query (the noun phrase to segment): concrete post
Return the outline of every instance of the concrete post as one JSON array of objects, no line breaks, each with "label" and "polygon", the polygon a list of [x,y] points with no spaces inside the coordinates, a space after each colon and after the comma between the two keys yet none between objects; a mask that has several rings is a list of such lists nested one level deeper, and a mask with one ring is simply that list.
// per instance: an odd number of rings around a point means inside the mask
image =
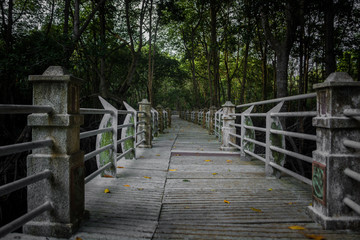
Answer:
[{"label": "concrete post", "polygon": [[138,147],[147,148],[151,148],[152,146],[152,135],[151,116],[151,104],[147,99],[143,99],[142,101],[138,103],[139,105],[139,111],[142,111],[146,113],[139,113],[139,120],[140,122],[144,121],[146,123],[141,123],[139,126],[139,131],[145,131],[144,135],[145,137],[145,142],[139,145]]},{"label": "concrete post", "polygon": [[203,116],[202,123],[201,124],[203,128],[206,128],[206,114],[208,110],[209,109],[205,108],[203,110]]},{"label": "concrete post", "polygon": [[45,201],[51,201],[53,206],[53,210],[45,213],[24,225],[23,231],[27,234],[51,237],[68,238],[76,231],[84,215],[84,155],[80,148],[80,141],[79,137],[80,129],[80,125],[83,124],[83,116],[79,115],[79,91],[82,80],[69,75],[62,67],[56,66],[51,66],[41,75],[29,76],[29,81],[33,83],[33,105],[51,105],[55,110],[50,114],[32,114],[28,116],[28,125],[32,127],[32,139],[36,141],[51,138],[54,142],[53,148],[46,148],[34,149],[27,159],[27,174],[32,175],[47,169],[51,170],[52,174],[52,178],[48,180],[43,180],[34,184],[29,185],[27,194],[28,204],[28,210],[30,211],[37,207]]},{"label": "concrete post", "polygon": [[227,101],[223,106],[222,104],[223,109],[223,113],[222,117],[223,121],[222,134],[222,143],[221,150],[224,151],[236,151],[236,148],[232,146],[229,142],[236,144],[236,140],[234,136],[230,135],[230,133],[231,133],[235,134],[236,132],[235,126],[231,126],[230,124],[235,124],[235,116],[231,116],[228,114],[234,114],[235,112],[235,105],[233,104],[229,101]]},{"label": "concrete post", "polygon": [[168,124],[169,129],[171,126],[171,109],[170,108],[166,108],[166,110],[168,114],[168,122],[167,120]]},{"label": "concrete post", "polygon": [[210,109],[209,124],[209,133],[210,135],[214,135],[214,124],[215,118],[214,120],[216,109],[216,107],[215,106],[211,106]]},{"label": "concrete post", "polygon": [[360,105],[360,82],[354,82],[352,78],[346,73],[337,72],[329,75],[325,82],[319,84],[315,84],[313,88],[317,91],[317,116],[313,120],[313,124],[316,128],[317,140],[317,149],[313,152],[312,175],[312,181],[313,197],[312,206],[308,207],[308,212],[314,220],[322,224],[325,229],[341,229],[345,228],[360,229],[360,218],[357,214],[344,204],[344,198],[351,194],[350,198],[359,204],[360,196],[359,182],[356,181],[345,175],[344,171],[347,167],[356,172],[360,172],[359,153],[350,148],[344,147],[344,140],[349,139],[355,141],[360,141],[360,133],[359,122],[353,119],[344,116],[344,110],[349,109],[359,109]]},{"label": "concrete post", "polygon": [[157,109],[159,115],[158,118],[158,129],[160,134],[163,134],[164,130],[164,126],[163,111],[163,107],[160,105],[159,104],[156,108],[156,111]]}]

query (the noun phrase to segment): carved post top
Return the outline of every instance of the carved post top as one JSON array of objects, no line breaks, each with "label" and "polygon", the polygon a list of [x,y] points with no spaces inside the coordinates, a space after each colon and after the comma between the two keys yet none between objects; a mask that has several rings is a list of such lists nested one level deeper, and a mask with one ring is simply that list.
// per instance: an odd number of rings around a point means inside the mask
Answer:
[{"label": "carved post top", "polygon": [[142,101],[137,104],[141,105],[151,105],[151,103],[146,99],[142,99]]},{"label": "carved post top", "polygon": [[313,89],[319,89],[331,87],[345,87],[347,86],[360,87],[360,82],[355,82],[349,74],[345,72],[332,72],[323,83],[314,84],[313,87]]},{"label": "carved post top", "polygon": [[157,105],[156,109],[163,109],[163,108],[160,104],[158,105]]},{"label": "carved post top", "polygon": [[74,84],[79,85],[83,84],[84,82],[82,79],[75,77],[68,72],[64,67],[60,66],[51,66],[46,69],[42,75],[30,75],[28,79],[31,82],[70,82]]}]

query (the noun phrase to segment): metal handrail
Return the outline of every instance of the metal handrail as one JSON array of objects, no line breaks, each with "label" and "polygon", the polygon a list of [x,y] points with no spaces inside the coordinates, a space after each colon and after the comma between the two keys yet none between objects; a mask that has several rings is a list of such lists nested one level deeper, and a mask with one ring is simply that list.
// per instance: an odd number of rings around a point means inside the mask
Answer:
[{"label": "metal handrail", "polygon": [[347,147],[352,148],[359,150],[360,148],[360,142],[350,140],[346,139],[343,140],[343,145]]},{"label": "metal handrail", "polygon": [[301,181],[311,186],[312,186],[312,180],[306,178],[301,175],[298,174],[277,164],[273,162],[269,162],[269,165],[276,169],[281,171]]},{"label": "metal handrail", "polygon": [[0,104],[0,114],[22,114],[41,113],[50,113],[54,111],[53,107],[49,105],[18,105],[4,104]]},{"label": "metal handrail", "polygon": [[134,148],[131,148],[129,149],[120,155],[118,156],[117,157],[116,161],[118,161],[127,154],[132,151],[134,151]]},{"label": "metal handrail", "polygon": [[358,214],[360,215],[360,205],[355,202],[348,197],[346,197],[343,199],[343,203],[346,205]]},{"label": "metal handrail", "polygon": [[130,139],[134,139],[134,136],[129,136],[127,137],[126,137],[117,141],[117,144],[119,144],[125,141]]},{"label": "metal handrail", "polygon": [[317,140],[316,135],[307,134],[294,132],[279,130],[274,129],[270,129],[270,132],[274,134],[282,135],[287,136],[299,138],[308,140],[315,141]]},{"label": "metal handrail", "polygon": [[98,149],[95,150],[89,153],[84,156],[84,162],[85,162],[95,156],[109,149],[113,149],[114,148],[113,144],[108,144],[110,145],[107,145]]},{"label": "metal handrail", "polygon": [[95,171],[93,173],[86,177],[84,181],[85,181],[85,185],[86,184],[91,181],[91,180],[97,176],[103,171],[110,167],[111,165],[112,167],[112,162],[109,162],[103,166]]},{"label": "metal handrail", "polygon": [[47,211],[49,211],[53,209],[53,206],[51,202],[50,201],[46,201],[45,203],[27,213],[13,221],[4,226],[3,225],[0,229],[0,238],[4,237],[7,234],[12,232],[33,219],[38,216]]},{"label": "metal handrail", "polygon": [[245,137],[244,136],[244,140],[255,144],[263,147],[266,147],[266,144],[262,142],[252,139]]},{"label": "metal handrail", "polygon": [[303,160],[307,162],[312,163],[313,161],[313,159],[312,158],[305,155],[304,155],[294,152],[284,149],[274,146],[270,146],[270,149],[287,155],[290,156],[291,156],[298,159]]},{"label": "metal handrail", "polygon": [[237,105],[236,108],[248,107],[252,106],[268,104],[274,103],[278,103],[283,101],[287,101],[300,100],[305,99],[312,98],[316,97],[316,93],[310,93],[308,94],[304,94],[293,96],[279,98],[268,100],[261,101],[257,102],[244,104],[240,105]]},{"label": "metal handrail", "polygon": [[100,109],[84,108],[80,108],[80,114],[86,115],[93,114],[101,114],[99,115],[106,114],[113,114],[113,111],[104,109]]},{"label": "metal handrail", "polygon": [[0,146],[0,156],[10,155],[11,154],[23,152],[31,150],[38,148],[47,147],[51,147],[55,144],[54,143],[52,139],[48,139],[46,140],[41,140],[23,143],[8,145],[4,146]]},{"label": "metal handrail", "polygon": [[50,178],[52,176],[52,172],[49,170],[45,170],[43,171],[38,173],[27,177],[25,177],[16,181],[9,183],[5,185],[0,186],[0,197],[4,195],[8,194],[17,190],[25,187],[31,184],[41,181],[41,180]]},{"label": "metal handrail", "polygon": [[109,132],[113,131],[113,128],[109,127],[110,128],[106,128],[94,130],[89,131],[80,133],[80,139],[83,139],[89,137],[94,136],[98,134],[106,132]]},{"label": "metal handrail", "polygon": [[118,125],[117,129],[119,130],[120,129],[128,127],[134,127],[134,123],[130,123],[132,124],[128,124]]},{"label": "metal handrail", "polygon": [[118,114],[135,114],[135,112],[133,111],[122,110],[118,110]]},{"label": "metal handrail", "polygon": [[347,167],[344,171],[344,174],[353,179],[359,182],[360,182],[360,173],[354,171],[348,168]]}]

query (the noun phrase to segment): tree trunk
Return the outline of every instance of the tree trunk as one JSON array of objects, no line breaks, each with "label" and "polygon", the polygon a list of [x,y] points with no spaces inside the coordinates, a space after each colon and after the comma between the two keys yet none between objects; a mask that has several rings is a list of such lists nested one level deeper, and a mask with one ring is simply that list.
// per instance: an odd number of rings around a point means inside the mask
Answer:
[{"label": "tree trunk", "polygon": [[210,51],[212,66],[213,74],[214,92],[213,99],[213,103],[215,106],[219,106],[220,89],[219,82],[219,58],[218,53],[217,32],[217,19],[218,5],[217,1],[213,0],[211,0],[210,3],[210,17],[211,39]]},{"label": "tree trunk", "polygon": [[288,69],[289,55],[286,49],[283,48],[277,52],[277,59],[276,74],[277,98],[285,97],[288,95],[287,90],[287,83]]},{"label": "tree trunk", "polygon": [[105,4],[106,0],[102,2],[99,10],[100,26],[100,49],[101,53],[100,62],[100,82],[99,91],[101,96],[106,99],[109,98],[109,91],[110,93],[109,85],[108,81],[107,81],[105,72],[106,70],[106,21]]},{"label": "tree trunk", "polygon": [[244,104],[245,102],[245,89],[247,80],[247,76],[248,60],[248,55],[250,42],[249,39],[246,43],[245,48],[244,58],[243,75],[243,79],[241,83],[240,101],[241,104]]},{"label": "tree trunk", "polygon": [[152,75],[152,16],[153,0],[150,0],[149,17],[149,42],[148,61],[148,94],[151,105],[153,105],[153,93],[152,86],[153,82]]},{"label": "tree trunk", "polygon": [[324,14],[325,18],[324,22],[325,34],[325,71],[326,77],[331,73],[336,71],[336,63],[334,49],[334,4],[333,0],[325,0],[325,5]]}]

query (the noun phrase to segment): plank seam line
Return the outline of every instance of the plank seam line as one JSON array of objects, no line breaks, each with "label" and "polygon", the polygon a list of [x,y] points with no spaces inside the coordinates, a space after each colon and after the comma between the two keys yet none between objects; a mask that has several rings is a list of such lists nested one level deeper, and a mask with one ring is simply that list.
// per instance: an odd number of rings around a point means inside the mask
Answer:
[{"label": "plank seam line", "polygon": [[[163,209],[165,194],[165,188],[167,183],[169,171],[170,166],[172,157],[170,153],[168,164],[168,167],[164,183],[163,188],[163,190],[161,200],[161,204],[156,223],[156,226],[153,233],[151,237],[151,239],[154,239],[155,233],[156,233],[159,226],[160,219],[161,213]],[[171,146],[170,152],[171,152],[174,146],[179,134],[180,128],[179,128],[177,133]]]}]

